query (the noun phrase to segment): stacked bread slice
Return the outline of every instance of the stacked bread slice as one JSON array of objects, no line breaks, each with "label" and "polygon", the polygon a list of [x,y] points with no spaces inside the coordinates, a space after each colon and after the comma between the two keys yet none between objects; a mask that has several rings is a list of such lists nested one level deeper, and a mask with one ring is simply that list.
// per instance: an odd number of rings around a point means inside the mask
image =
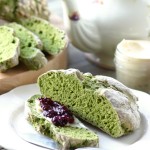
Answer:
[{"label": "stacked bread slice", "polygon": [[[14,56],[13,54],[10,59],[16,60],[14,61],[17,62],[21,62],[29,69],[33,70],[37,70],[43,67],[47,64],[47,57],[45,57],[49,55],[53,56],[56,55],[66,48],[67,42],[66,36],[64,31],[61,30],[53,25],[48,21],[47,20],[36,17],[31,17],[27,19],[25,19],[19,23],[14,22],[5,24],[2,28],[6,30],[6,29],[10,28],[10,29],[13,33],[14,38],[16,37],[19,41],[18,47],[16,49],[21,52],[18,53],[19,57]],[[6,65],[5,60],[1,59],[4,57],[5,53],[0,53],[1,60],[0,67],[0,72],[3,72],[10,68],[14,67],[15,66],[19,64],[17,63],[12,63],[8,68],[8,64],[6,68]],[[1,29],[0,34],[2,36],[10,36],[9,32],[4,35]],[[3,51],[5,48],[4,44],[0,46],[0,51]],[[5,43],[5,38],[1,37],[0,42],[1,43]],[[14,50],[10,47],[9,51]],[[5,68],[6,69],[1,69],[1,68]],[[10,43],[7,44],[10,45]]]},{"label": "stacked bread slice", "polygon": [[20,54],[20,46],[19,48],[20,43],[19,39],[16,37],[13,29],[6,26],[0,26],[0,71],[4,72],[5,71],[10,68],[14,67],[14,66],[18,65],[19,61],[18,62],[18,58]]},{"label": "stacked bread slice", "polygon": [[[31,17],[26,19],[20,20],[21,24],[33,32],[37,35],[38,35],[41,40],[43,44],[44,52],[45,50],[48,54],[55,55],[62,50],[64,46],[64,41],[65,43],[66,39],[64,32],[56,28],[51,24],[47,21],[41,18],[37,17]],[[57,36],[58,35],[60,36]]]},{"label": "stacked bread slice", "polygon": [[46,65],[47,61],[46,57],[45,57],[43,52],[39,49],[42,49],[43,46],[41,41],[38,36],[37,36],[33,33],[21,25],[20,25],[16,23],[11,23],[7,25],[12,28],[13,28],[16,34],[16,35],[20,40],[20,61],[24,63],[29,69],[36,70]]}]

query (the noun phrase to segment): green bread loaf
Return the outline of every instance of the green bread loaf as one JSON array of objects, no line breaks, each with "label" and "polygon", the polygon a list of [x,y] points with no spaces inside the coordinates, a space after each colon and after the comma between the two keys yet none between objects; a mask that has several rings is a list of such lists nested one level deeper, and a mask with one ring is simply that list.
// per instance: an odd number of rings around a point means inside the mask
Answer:
[{"label": "green bread loaf", "polygon": [[42,54],[41,50],[43,47],[41,40],[33,33],[32,32],[21,25],[16,23],[9,23],[8,26],[14,29],[16,35],[20,40],[20,61],[24,63],[27,67],[28,69],[37,70],[41,68],[47,64],[47,60],[43,53]]},{"label": "green bread loaf", "polygon": [[54,125],[43,116],[41,112],[38,111],[36,104],[36,100],[42,96],[40,95],[35,95],[26,101],[25,108],[26,119],[30,122],[37,131],[53,139],[57,142],[62,145],[62,149],[64,150],[77,148],[80,147],[92,146],[94,147],[98,145],[98,137],[95,133],[91,131],[86,128],[71,126],[59,127]]},{"label": "green bread loaf", "polygon": [[32,18],[25,19],[20,22],[21,24],[36,34],[40,38],[42,42],[44,47],[44,51],[45,51],[51,55],[55,55],[57,54],[64,49],[67,43],[66,42],[66,37],[65,32],[57,28],[53,25],[51,24],[47,21],[43,19],[36,17],[30,17]]},{"label": "green bread loaf", "polygon": [[14,36],[14,30],[11,28],[4,26],[0,26],[0,72],[3,72],[10,68],[14,67],[14,66],[18,65],[19,61],[18,56],[19,58],[20,52],[20,43],[18,38]]},{"label": "green bread loaf", "polygon": [[0,18],[1,18],[8,21],[17,21],[21,19],[22,18],[28,18],[32,16],[35,16],[43,18],[47,20],[49,20],[50,14],[50,10],[49,12],[47,0],[0,0]]},{"label": "green bread loaf", "polygon": [[18,0],[17,3],[17,4],[15,12],[15,19],[18,20],[21,18],[28,18],[32,16],[36,16],[44,19],[49,20],[50,14],[50,10],[49,12],[47,0]]},{"label": "green bread loaf", "polygon": [[61,103],[68,107],[75,115],[81,118],[91,124],[101,129],[113,137],[119,137],[132,131],[136,130],[140,125],[140,116],[136,102],[137,98],[128,88],[116,80],[109,77],[101,76],[94,76],[88,72],[84,74],[79,71],[75,69],[70,69],[66,70],[52,70],[41,75],[38,79],[38,83],[40,90],[43,95]]}]

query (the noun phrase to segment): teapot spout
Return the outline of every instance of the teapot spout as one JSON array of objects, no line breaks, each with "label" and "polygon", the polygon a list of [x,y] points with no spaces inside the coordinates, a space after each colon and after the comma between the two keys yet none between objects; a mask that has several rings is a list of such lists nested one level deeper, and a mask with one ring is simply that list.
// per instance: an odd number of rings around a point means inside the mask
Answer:
[{"label": "teapot spout", "polygon": [[[63,0],[63,9],[64,13],[63,15],[65,28],[70,39],[72,44],[77,48],[83,50],[81,51],[90,52],[92,48],[92,50],[95,54],[96,53],[100,50],[101,46],[101,36],[99,28],[98,29],[99,22],[97,23],[95,19],[96,18],[89,18],[92,20],[88,20],[83,17],[84,16],[83,9],[83,2],[82,2],[78,0]],[[86,10],[88,10],[87,4],[84,8],[84,12]],[[87,2],[87,0],[82,0],[85,2]],[[91,1],[93,0],[89,0]]]}]

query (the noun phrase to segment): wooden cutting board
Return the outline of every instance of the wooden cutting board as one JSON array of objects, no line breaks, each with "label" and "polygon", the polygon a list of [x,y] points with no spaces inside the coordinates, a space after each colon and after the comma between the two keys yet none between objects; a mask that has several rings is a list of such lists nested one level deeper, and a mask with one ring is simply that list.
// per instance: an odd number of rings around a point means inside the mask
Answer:
[{"label": "wooden cutting board", "polygon": [[[19,86],[27,84],[36,83],[38,76],[49,70],[56,69],[63,69],[67,68],[67,62],[68,64],[67,57],[67,46],[69,45],[66,45],[66,47],[61,53],[54,57],[52,57],[48,56],[48,64],[44,67],[36,71],[28,70],[26,68],[23,64],[19,64],[19,65],[13,68],[8,70],[4,73],[0,73],[0,94],[2,94],[9,91],[14,88]],[[53,24],[62,29],[64,29],[63,23],[61,19],[57,16],[53,14],[51,14],[50,20],[52,24]],[[0,21],[0,24],[2,24],[2,21]]]}]

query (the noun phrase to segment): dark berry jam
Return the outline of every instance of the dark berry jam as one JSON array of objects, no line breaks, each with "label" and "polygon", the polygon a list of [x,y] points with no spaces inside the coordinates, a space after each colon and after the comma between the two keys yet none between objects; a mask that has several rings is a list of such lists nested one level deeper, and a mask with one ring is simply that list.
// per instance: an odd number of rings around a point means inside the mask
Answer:
[{"label": "dark berry jam", "polygon": [[43,115],[46,117],[50,118],[53,124],[57,126],[64,126],[68,123],[72,123],[74,122],[74,118],[72,113],[68,110],[68,108],[55,101],[54,101],[49,98],[39,98],[40,104],[41,107],[43,111]]}]

